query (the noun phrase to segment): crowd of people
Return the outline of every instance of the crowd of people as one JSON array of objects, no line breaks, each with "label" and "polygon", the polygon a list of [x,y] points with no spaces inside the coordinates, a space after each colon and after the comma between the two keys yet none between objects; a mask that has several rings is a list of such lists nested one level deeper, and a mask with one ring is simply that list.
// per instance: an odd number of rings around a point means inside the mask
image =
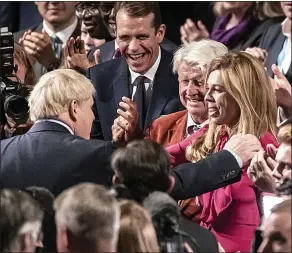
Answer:
[{"label": "crowd of people", "polygon": [[[30,94],[25,97],[28,108],[27,117],[19,118],[22,104],[12,103],[8,112],[6,97],[1,93],[1,104],[0,243],[1,252],[263,252],[291,252],[292,137],[292,116],[291,93],[292,75],[291,52],[292,2],[214,2],[213,9],[217,19],[210,33],[202,21],[194,22],[188,16],[180,28],[181,45],[176,45],[167,38],[167,28],[162,19],[158,2],[122,2],[103,1],[99,2],[35,2],[44,22],[14,34],[14,72],[6,76],[1,71],[1,82],[28,89]],[[25,95],[18,93],[16,99]]]}]

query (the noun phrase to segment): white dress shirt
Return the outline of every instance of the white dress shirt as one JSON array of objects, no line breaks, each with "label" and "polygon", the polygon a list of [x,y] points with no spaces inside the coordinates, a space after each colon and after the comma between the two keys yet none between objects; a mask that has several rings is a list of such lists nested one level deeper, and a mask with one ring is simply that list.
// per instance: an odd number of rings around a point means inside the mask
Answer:
[{"label": "white dress shirt", "polygon": [[[198,126],[199,129],[197,131],[201,128],[205,126],[208,122],[208,120],[207,120],[200,124],[195,123],[190,114],[188,112],[187,121],[186,130],[185,132],[187,137],[191,135],[192,133],[188,131],[188,128],[191,127]],[[196,132],[195,130],[193,133]]]},{"label": "white dress shirt", "polygon": [[[145,81],[146,97],[148,105],[149,103],[151,98],[153,87],[153,86],[155,75],[159,66],[161,58],[161,50],[159,46],[159,53],[157,58],[155,62],[151,68],[142,76],[145,76],[147,79]],[[138,76],[141,76],[141,74],[133,71],[129,68],[129,69],[131,76],[131,85],[135,81]],[[135,86],[134,85],[132,95],[132,99],[133,99],[136,92],[137,87]]]},{"label": "white dress shirt", "polygon": [[287,18],[282,22],[282,32],[283,34],[286,38],[282,48],[281,53],[285,53],[283,55],[283,59],[280,60],[282,61],[277,64],[279,64],[279,68],[282,73],[285,74],[287,73],[291,64],[291,20]]},{"label": "white dress shirt", "polygon": [[62,42],[63,43],[62,45],[63,49],[65,45],[72,35],[76,28],[78,23],[78,20],[76,16],[75,19],[73,23],[66,28],[60,31],[59,31],[55,34],[47,25],[45,19],[43,22],[43,27],[50,37],[53,35],[57,36]]}]

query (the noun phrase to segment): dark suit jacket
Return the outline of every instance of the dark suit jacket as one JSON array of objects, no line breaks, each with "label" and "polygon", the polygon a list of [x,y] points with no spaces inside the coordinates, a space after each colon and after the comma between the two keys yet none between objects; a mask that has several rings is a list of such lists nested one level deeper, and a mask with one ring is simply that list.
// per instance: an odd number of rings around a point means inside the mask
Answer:
[{"label": "dark suit jacket", "polygon": [[[282,49],[285,40],[285,36],[282,33],[282,27],[280,22],[269,27],[265,32],[261,40],[259,47],[267,50],[268,54],[267,60],[266,63],[267,70],[269,75],[273,77],[273,73],[271,68],[272,64],[277,64],[277,59]],[[290,67],[288,71],[285,76],[292,85],[292,68],[290,63]]]},{"label": "dark suit jacket", "polygon": [[[219,252],[218,247],[218,243],[214,235],[209,231],[198,224],[191,221],[183,217],[181,217],[180,222],[180,229],[195,239],[197,243],[197,246],[199,246],[200,252]],[[183,237],[184,241],[186,241],[190,246],[193,250],[195,252],[197,252],[196,247],[192,241],[187,237]]]},{"label": "dark suit jacket", "polygon": [[175,186],[170,194],[174,199],[178,200],[182,200],[201,195],[202,194],[220,188],[229,184],[234,183],[240,181],[241,177],[241,170],[236,159],[230,152],[226,150],[222,150],[198,162],[194,163],[187,163],[176,166],[175,168],[170,171],[175,180]]},{"label": "dark suit jacket", "polygon": [[[89,52],[88,56],[89,60],[93,60],[94,58],[93,53],[97,50],[95,49],[100,49],[100,63],[102,63],[108,61],[112,59],[115,51],[115,41],[113,40],[108,42],[107,42],[99,47],[98,48],[94,48]],[[169,39],[164,38],[161,44],[161,47],[165,50],[173,54],[178,48],[175,44],[168,40]]]},{"label": "dark suit jacket", "polygon": [[[23,36],[24,32],[30,29],[31,30],[37,32],[41,32],[43,28],[43,23],[42,23],[38,25],[30,28],[29,29],[20,31],[14,34],[14,41],[17,42],[18,42],[21,37]],[[47,72],[47,69],[42,65],[38,62],[36,62],[34,66],[35,71],[37,79],[38,80],[41,76]],[[71,36],[72,37],[76,38],[81,35],[81,25],[78,21],[78,23],[74,31]],[[64,52],[61,52],[61,56],[62,58],[62,53]]]},{"label": "dark suit jacket", "polygon": [[282,17],[276,17],[274,18],[268,18],[260,22],[258,22],[258,26],[252,31],[248,37],[248,39],[238,48],[236,49],[244,50],[248,48],[249,47],[258,47],[260,43],[262,37],[264,33],[270,26],[278,23],[282,21],[283,21],[284,18]]},{"label": "dark suit jacket", "polygon": [[[122,56],[120,58],[108,61],[90,68],[87,73],[87,77],[92,81],[96,90],[95,103],[93,109],[95,116],[95,120],[92,129],[92,138],[103,138],[106,140],[112,140],[112,135],[111,126],[113,125],[114,119],[118,116],[117,111],[120,102],[123,96],[131,97],[130,88],[130,73],[126,62]],[[161,115],[164,115],[181,110],[182,106],[179,99],[177,76],[172,73],[172,55],[161,48],[161,60],[155,76],[151,100],[148,109],[146,117],[145,130],[149,124]]]},{"label": "dark suit jacket", "polygon": [[70,134],[68,130],[63,126],[53,122],[40,122],[35,124],[26,134],[1,141],[1,187],[23,189],[29,186],[35,186],[44,187],[51,191],[54,195],[57,195],[67,188],[72,186],[81,182],[91,182],[108,186],[111,182],[112,172],[109,168],[109,158],[114,148],[112,143],[98,140],[86,140],[80,137]]}]

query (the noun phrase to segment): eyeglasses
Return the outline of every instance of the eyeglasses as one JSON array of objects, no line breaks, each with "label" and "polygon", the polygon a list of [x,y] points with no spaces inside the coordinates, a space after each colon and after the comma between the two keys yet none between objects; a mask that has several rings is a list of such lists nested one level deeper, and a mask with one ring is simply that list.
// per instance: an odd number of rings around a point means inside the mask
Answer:
[{"label": "eyeglasses", "polygon": [[114,4],[100,3],[83,2],[79,2],[79,3],[75,5],[75,8],[77,12],[83,12],[84,10],[91,11],[99,10],[103,15],[109,15],[114,7]]}]

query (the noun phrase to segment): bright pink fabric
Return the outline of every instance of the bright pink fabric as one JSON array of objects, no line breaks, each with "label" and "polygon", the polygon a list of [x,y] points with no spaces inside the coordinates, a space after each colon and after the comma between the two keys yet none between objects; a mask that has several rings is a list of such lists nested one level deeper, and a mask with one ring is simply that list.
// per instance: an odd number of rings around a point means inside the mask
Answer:
[{"label": "bright pink fabric", "polygon": [[[256,196],[256,188],[251,180],[247,177],[247,168],[244,168],[242,176],[239,182],[226,186],[199,196],[200,202],[203,206],[200,218],[201,225],[211,230],[226,252],[234,252],[238,251],[245,252],[250,252],[255,229],[257,228],[260,222],[260,216]],[[166,149],[171,156],[172,167],[185,162],[186,162],[185,153],[186,147],[193,141],[204,133],[209,128],[206,126],[183,141],[177,144],[171,146]],[[265,150],[267,144],[273,144],[278,147],[277,141],[273,135],[267,132],[260,140],[262,146]],[[229,137],[225,132],[221,132],[220,139],[217,147],[218,151],[223,149]]]},{"label": "bright pink fabric", "polygon": [[[251,248],[251,244],[254,237],[254,232],[260,222],[260,215],[256,195],[256,188],[251,180],[247,177],[247,168],[244,168],[241,180],[238,182],[201,195],[199,198],[203,207],[200,218],[201,222],[201,225],[211,230],[226,252],[234,252],[238,251],[243,252],[250,252]],[[279,146],[274,136],[267,132],[260,140],[262,147],[266,150],[266,145],[270,143]],[[227,134],[221,134],[218,146],[218,151],[223,149],[229,138]]]}]

